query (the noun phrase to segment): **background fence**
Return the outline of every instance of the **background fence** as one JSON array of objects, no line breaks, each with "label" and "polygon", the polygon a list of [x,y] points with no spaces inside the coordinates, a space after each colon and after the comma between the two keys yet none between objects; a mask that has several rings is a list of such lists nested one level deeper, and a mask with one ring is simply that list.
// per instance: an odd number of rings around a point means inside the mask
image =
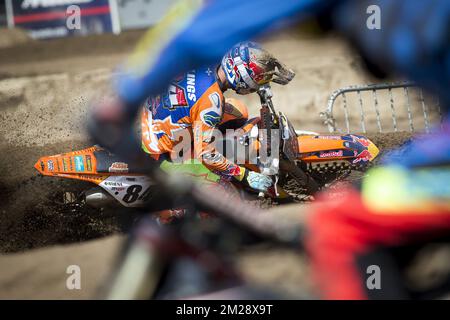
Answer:
[{"label": "background fence", "polygon": [[413,83],[407,82],[389,83],[346,87],[336,90],[329,98],[326,111],[321,113],[322,117],[330,132],[396,132],[400,131],[421,132],[429,132],[432,126],[441,121],[442,116],[438,100],[428,95]]}]

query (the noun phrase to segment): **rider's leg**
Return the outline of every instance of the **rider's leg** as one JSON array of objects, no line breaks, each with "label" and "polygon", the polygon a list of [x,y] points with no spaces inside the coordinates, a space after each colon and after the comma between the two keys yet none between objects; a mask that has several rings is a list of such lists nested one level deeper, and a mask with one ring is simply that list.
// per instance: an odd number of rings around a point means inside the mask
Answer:
[{"label": "rider's leg", "polygon": [[[163,170],[172,174],[181,174],[188,175],[196,181],[203,184],[205,188],[210,188],[212,192],[219,192],[230,198],[230,202],[239,197],[239,193],[235,186],[231,182],[223,180],[220,176],[212,172],[198,160],[188,160],[180,164],[165,160],[161,162],[160,168]],[[169,224],[183,217],[186,213],[186,209],[182,208],[177,208],[162,210],[153,213],[157,221],[161,224]],[[209,218],[210,214],[203,212],[198,213],[199,218],[204,219]]]}]

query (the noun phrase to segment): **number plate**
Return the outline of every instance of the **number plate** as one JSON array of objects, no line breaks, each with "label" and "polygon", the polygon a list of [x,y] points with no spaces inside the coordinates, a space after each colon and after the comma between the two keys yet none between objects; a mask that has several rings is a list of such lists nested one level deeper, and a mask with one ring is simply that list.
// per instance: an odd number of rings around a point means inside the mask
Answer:
[{"label": "number plate", "polygon": [[151,196],[150,189],[153,184],[149,178],[145,176],[110,176],[99,184],[104,189],[116,199],[123,205],[127,207],[142,207],[148,201]]}]

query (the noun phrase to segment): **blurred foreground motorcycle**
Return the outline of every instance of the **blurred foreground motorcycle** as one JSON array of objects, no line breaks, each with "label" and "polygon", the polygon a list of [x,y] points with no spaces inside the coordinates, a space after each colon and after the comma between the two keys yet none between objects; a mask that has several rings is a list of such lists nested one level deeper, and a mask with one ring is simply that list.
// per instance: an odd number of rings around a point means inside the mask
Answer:
[{"label": "blurred foreground motorcycle", "polygon": [[[100,298],[113,299],[219,299],[308,299],[320,297],[321,292],[311,292],[305,283],[297,283],[299,293],[295,296],[289,295],[273,287],[262,286],[248,281],[240,275],[235,263],[236,254],[251,241],[265,242],[273,247],[283,247],[299,253],[304,251],[304,245],[308,240],[307,226],[302,221],[302,215],[311,213],[311,208],[304,206],[284,206],[290,214],[298,213],[297,219],[285,216],[280,212],[266,212],[248,205],[248,203],[228,201],[222,194],[205,189],[204,185],[194,184],[185,177],[175,176],[160,179],[161,190],[177,190],[173,194],[177,202],[185,202],[190,211],[175,224],[160,227],[152,219],[143,219],[131,234],[117,259],[115,269],[100,294]],[[382,267],[382,287],[378,290],[370,290],[368,298],[375,299],[439,299],[448,297],[450,290],[450,274],[448,270],[448,260],[450,249],[450,235],[436,237],[432,240],[419,238],[407,244],[379,247],[358,258],[361,273],[366,275],[361,277],[361,286],[365,288],[367,276],[365,267],[368,264]],[[196,217],[198,212],[207,212],[215,214],[217,219],[200,220]]]}]

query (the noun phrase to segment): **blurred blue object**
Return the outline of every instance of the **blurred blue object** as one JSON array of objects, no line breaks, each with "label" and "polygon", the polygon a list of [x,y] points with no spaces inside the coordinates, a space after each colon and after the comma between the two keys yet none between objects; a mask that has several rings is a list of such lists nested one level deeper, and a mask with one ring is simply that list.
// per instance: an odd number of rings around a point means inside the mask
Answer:
[{"label": "blurred blue object", "polygon": [[407,142],[405,145],[388,153],[383,159],[383,164],[388,165],[395,164],[407,167],[438,166],[448,165],[450,162],[450,120],[446,120],[446,122],[442,125],[442,129],[438,128],[435,131],[428,135],[416,138],[417,140]]},{"label": "blurred blue object", "polygon": [[[235,43],[258,35],[272,27],[281,20],[301,21],[316,14],[327,14],[330,21],[359,48],[367,59],[389,73],[397,73],[417,82],[442,97],[442,105],[447,106],[450,100],[449,84],[450,66],[449,38],[450,14],[450,1],[446,0],[357,0],[294,0],[286,1],[264,0],[216,0],[203,3],[196,1],[184,1],[189,8],[186,13],[181,12],[172,24],[182,25],[172,34],[165,28],[154,42],[145,40],[147,46],[141,46],[139,50],[148,52],[148,56],[141,54],[145,61],[136,64],[131,68],[123,68],[124,73],[118,80],[118,89],[121,97],[131,105],[136,105],[148,96],[162,91],[171,79],[177,74],[204,64],[218,63],[223,54]],[[381,29],[369,29],[366,23],[370,15],[366,9],[373,4],[380,8]]]}]

